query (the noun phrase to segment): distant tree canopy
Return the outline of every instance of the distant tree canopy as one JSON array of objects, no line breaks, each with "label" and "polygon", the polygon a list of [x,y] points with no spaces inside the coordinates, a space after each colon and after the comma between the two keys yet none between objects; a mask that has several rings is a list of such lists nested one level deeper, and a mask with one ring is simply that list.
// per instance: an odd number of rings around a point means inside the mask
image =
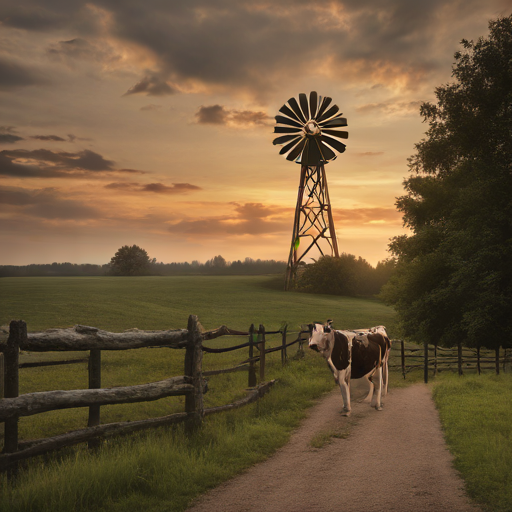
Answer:
[{"label": "distant tree canopy", "polygon": [[303,272],[298,278],[297,289],[307,292],[349,296],[369,296],[378,294],[382,286],[389,278],[394,269],[395,264],[393,260],[388,260],[378,263],[376,268],[362,258],[350,254],[344,253],[338,258],[327,256],[322,257],[316,262],[306,266]]},{"label": "distant tree canopy", "polygon": [[437,104],[424,103],[419,110],[429,126],[425,139],[416,144],[416,153],[410,160],[410,177],[404,181],[406,193],[396,203],[413,235],[395,237],[389,247],[397,259],[396,273],[384,288],[382,297],[397,309],[404,335],[422,341],[452,346],[460,342],[469,346],[510,346],[512,336],[512,16],[491,21],[489,37],[475,42],[462,40],[462,50],[456,53],[453,74],[455,82],[436,88]]},{"label": "distant tree canopy", "polygon": [[112,258],[109,265],[111,270],[108,272],[112,275],[127,276],[144,275],[149,273],[150,265],[152,261],[145,250],[136,245],[130,246],[125,245],[118,250]]}]

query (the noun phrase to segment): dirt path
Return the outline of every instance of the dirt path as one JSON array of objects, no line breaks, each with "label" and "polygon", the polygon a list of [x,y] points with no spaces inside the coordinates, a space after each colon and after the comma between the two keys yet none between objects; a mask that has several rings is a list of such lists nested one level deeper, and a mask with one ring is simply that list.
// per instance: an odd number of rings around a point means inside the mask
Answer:
[{"label": "dirt path", "polygon": [[[385,399],[383,412],[374,411],[367,404],[354,401],[352,418],[341,417],[341,400],[339,391],[333,392],[312,408],[308,417],[293,435],[289,443],[270,458],[201,497],[188,512],[331,512],[382,512],[423,511],[475,512],[480,509],[470,503],[463,490],[463,482],[451,466],[452,458],[444,442],[438,416],[427,385],[417,384],[401,389],[393,389]],[[321,448],[312,448],[310,443],[313,438],[324,432],[338,432],[342,437],[348,429],[348,438],[336,438]],[[361,396],[364,390],[355,386],[352,391],[353,399]]]}]

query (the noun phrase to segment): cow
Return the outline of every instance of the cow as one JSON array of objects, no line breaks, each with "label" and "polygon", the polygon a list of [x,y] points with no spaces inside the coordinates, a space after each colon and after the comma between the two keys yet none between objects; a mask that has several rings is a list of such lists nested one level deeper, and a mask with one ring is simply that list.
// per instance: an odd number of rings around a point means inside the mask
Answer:
[{"label": "cow", "polygon": [[[376,333],[381,334],[385,342],[385,350],[383,354],[382,368],[383,380],[383,384],[382,395],[386,396],[388,392],[389,382],[389,372],[388,365],[391,348],[391,341],[388,336],[385,326],[379,325],[380,326],[371,327],[367,329],[356,329],[352,331],[357,334],[361,334]],[[364,400],[366,402],[370,402],[373,395],[374,388],[373,383],[369,381],[370,390],[367,396]]]},{"label": "cow", "polygon": [[310,330],[309,347],[319,352],[327,361],[336,381],[340,387],[343,403],[343,413],[346,417],[351,415],[350,392],[350,380],[365,377],[374,386],[375,394],[372,388],[371,405],[377,410],[382,410],[382,360],[386,345],[385,341],[380,333],[357,334],[351,331],[334,330],[331,326],[332,321],[328,321],[325,325],[318,323],[309,325]]}]

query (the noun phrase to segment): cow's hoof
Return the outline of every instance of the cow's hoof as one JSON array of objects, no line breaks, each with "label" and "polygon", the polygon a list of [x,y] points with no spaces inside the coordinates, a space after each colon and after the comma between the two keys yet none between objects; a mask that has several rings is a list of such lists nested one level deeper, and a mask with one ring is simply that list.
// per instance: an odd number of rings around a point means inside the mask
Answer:
[{"label": "cow's hoof", "polygon": [[381,411],[383,410],[382,406],[375,406],[375,408],[377,411]]},{"label": "cow's hoof", "polygon": [[351,410],[343,410],[342,412],[342,416],[349,417],[351,416]]}]

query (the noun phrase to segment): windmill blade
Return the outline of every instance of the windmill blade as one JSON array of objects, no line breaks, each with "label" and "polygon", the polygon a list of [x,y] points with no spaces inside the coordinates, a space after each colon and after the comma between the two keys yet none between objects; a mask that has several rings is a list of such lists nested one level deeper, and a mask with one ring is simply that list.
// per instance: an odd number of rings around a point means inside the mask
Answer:
[{"label": "windmill blade", "polygon": [[341,143],[341,142],[333,138],[328,136],[322,135],[321,138],[322,142],[323,142],[327,144],[336,150],[340,153],[344,152],[346,147],[345,144]]},{"label": "windmill blade", "polygon": [[336,155],[332,149],[321,141],[316,140],[317,144],[319,144],[319,147],[321,152],[323,156],[323,160],[326,162],[330,161],[336,158]]},{"label": "windmill blade", "polygon": [[294,135],[287,135],[276,138],[273,142],[273,145],[280,145],[288,142],[299,137],[298,133]]},{"label": "windmill blade", "polygon": [[292,161],[296,159],[302,151],[308,139],[305,136],[300,143],[289,153],[286,157],[287,160]]},{"label": "windmill blade", "polygon": [[281,112],[291,118],[299,122],[301,122],[298,116],[285,104],[279,110],[279,112]]},{"label": "windmill blade", "polygon": [[322,115],[330,104],[332,100],[330,97],[324,97],[316,117],[317,122],[318,122],[318,118]]},{"label": "windmill blade", "polygon": [[297,137],[297,138],[288,144],[287,144],[280,150],[279,154],[283,155],[284,154],[288,153],[296,144],[300,142],[300,138]]},{"label": "windmill blade", "polygon": [[306,120],[295,98],[291,97],[288,101],[288,103],[293,111],[298,117],[301,122],[305,124]]},{"label": "windmill blade", "polygon": [[310,94],[310,119],[315,119],[318,103],[318,99],[316,91],[312,91]]},{"label": "windmill blade", "polygon": [[299,96],[299,100],[302,111],[307,121],[309,118],[309,109],[308,102],[306,94],[300,92]]},{"label": "windmill blade", "polygon": [[317,122],[320,123],[326,119],[328,119],[335,115],[338,111],[339,113],[339,107],[336,105],[334,105],[329,109],[321,116],[317,119]]},{"label": "windmill blade", "polygon": [[322,134],[326,134],[345,139],[348,139],[348,132],[346,131],[340,131],[328,129],[322,129]]},{"label": "windmill blade", "polygon": [[285,127],[277,126],[275,127],[274,128],[274,133],[293,134],[298,134],[302,131],[296,128],[291,128]]},{"label": "windmill blade", "polygon": [[300,128],[302,128],[303,125],[287,117],[279,115],[278,114],[275,118],[277,123],[283,124]]},{"label": "windmill blade", "polygon": [[347,126],[347,122],[346,118],[342,118],[340,117],[338,118],[332,119],[321,124],[321,127],[342,127]]}]

